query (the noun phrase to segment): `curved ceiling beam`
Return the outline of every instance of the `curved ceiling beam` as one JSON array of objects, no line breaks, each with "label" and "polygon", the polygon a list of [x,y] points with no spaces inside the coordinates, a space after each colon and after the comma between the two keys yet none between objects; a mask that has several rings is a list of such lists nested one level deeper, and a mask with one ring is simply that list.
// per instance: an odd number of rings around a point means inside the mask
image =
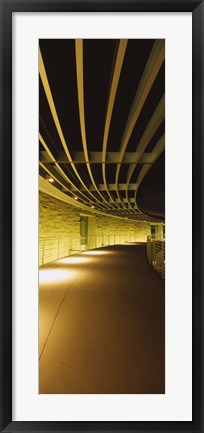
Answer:
[{"label": "curved ceiling beam", "polygon": [[59,136],[63,147],[71,166],[77,177],[80,182],[90,195],[93,197],[94,201],[96,200],[96,197],[90,192],[81,178],[73,162],[66,143],[62,130],[57,113],[52,95],[46,72],[41,52],[40,48],[39,50],[39,69],[40,75],[44,89],[48,102],[53,119]]},{"label": "curved ceiling beam", "polygon": [[140,161],[143,154],[150,141],[161,124],[164,119],[165,115],[165,100],[164,95],[163,95],[146,128],[139,142],[135,151],[136,162],[131,164],[130,163],[129,169],[127,174],[126,185],[126,197],[129,203],[128,197],[128,194],[129,184],[132,176],[137,165]]},{"label": "curved ceiling beam", "polygon": [[[67,191],[76,197],[76,194],[79,200],[84,202],[86,205],[90,205],[90,202],[86,195],[83,194],[87,191],[82,187],[79,189],[68,177],[57,162],[56,157],[52,154],[41,135],[39,133],[39,139],[45,150],[40,152],[41,156],[43,154],[39,161],[40,166],[55,180],[63,187],[63,189]],[[121,214],[121,208],[115,209],[111,208],[107,209],[105,208],[103,203],[99,202],[99,204],[95,203],[95,206],[99,206],[106,210],[118,212],[118,210]],[[104,184],[98,184],[99,191],[105,191],[105,187]],[[114,185],[109,183],[109,190],[115,191]],[[91,183],[88,187],[90,191],[94,191],[94,187]],[[120,187],[125,191],[125,184],[121,184]],[[135,189],[135,184],[130,186],[131,190]],[[85,199],[81,197],[83,195]],[[59,176],[62,178],[60,180]],[[65,180],[65,183],[62,181]]]},{"label": "curved ceiling beam", "polygon": [[[88,161],[90,165],[97,164],[102,164],[102,152],[94,151],[89,151],[89,161]],[[106,152],[106,165],[113,164],[115,164],[119,162],[119,152]],[[76,164],[85,164],[86,160],[85,162],[84,153],[81,151],[75,151],[77,152],[73,152],[72,159],[72,161]],[[134,152],[126,152],[123,159],[122,164],[133,163],[137,162],[136,159],[136,153]],[[63,163],[69,163],[67,160],[66,154],[62,151],[60,152],[56,152],[56,162]],[[140,162],[145,163],[152,162],[150,161],[149,160],[149,153],[147,152],[142,155]],[[42,159],[44,158],[43,151],[40,151],[40,156]],[[50,136],[49,137],[51,140]]]},{"label": "curved ceiling beam", "polygon": [[134,198],[136,207],[138,208],[137,206],[136,199],[138,190],[141,183],[145,176],[149,170],[165,149],[165,134],[163,134],[160,139],[159,139],[152,152],[152,163],[150,164],[144,164],[138,176],[137,181],[137,187],[135,191]]},{"label": "curved ceiling beam", "polygon": [[[116,171],[115,183],[118,184],[119,175],[121,164],[131,135],[147,97],[155,80],[164,60],[165,52],[165,47],[164,40],[156,40],[154,44],[152,49],[144,71],[139,85],[134,98],[128,118],[123,135],[120,148],[120,161],[117,166]],[[118,198],[120,199],[119,191],[117,191]]]},{"label": "curved ceiling beam", "polygon": [[108,187],[106,177],[106,157],[108,138],[113,109],[117,90],[120,77],[124,58],[128,41],[127,39],[122,39],[121,41],[120,39],[117,55],[111,86],[106,116],[104,131],[102,151],[102,172],[103,180],[105,187],[106,190],[111,200],[113,201],[113,199],[108,189]]},{"label": "curved ceiling beam", "polygon": [[[45,164],[44,165],[41,161],[39,164],[48,175],[53,178],[54,181],[62,187],[61,193],[62,191],[63,193],[66,191],[72,195],[71,199],[72,198],[75,201],[74,199],[76,196],[75,192],[74,192],[59,179],[59,174],[55,172],[54,168],[49,166],[48,168]],[[86,200],[80,197],[78,197],[77,203],[81,203],[85,205],[90,208],[91,207],[89,202],[86,198]],[[95,203],[94,208],[101,210],[105,210],[104,209],[103,205],[96,204]]]},{"label": "curved ceiling beam", "polygon": [[[40,133],[39,134],[39,139],[45,150],[49,158],[45,157],[43,161],[39,161],[40,166],[59,184],[67,191],[75,196],[77,191],[77,196],[81,203],[82,201],[86,206],[90,206],[90,204],[89,200],[85,194],[83,193],[87,191],[83,187],[83,191],[76,186],[68,177],[57,162],[54,156]],[[66,183],[64,184],[58,177],[56,172],[55,174],[53,167],[51,166],[51,162],[55,166],[59,175],[64,179]],[[113,211],[118,214],[121,215],[125,212],[119,207],[118,210],[112,208]],[[95,204],[96,207],[100,209],[104,210],[104,206],[100,201],[99,204]],[[106,209],[106,212],[107,211],[111,210],[111,209]],[[47,158],[49,162],[47,164]]]},{"label": "curved ceiling beam", "polygon": [[112,207],[100,192],[97,186],[93,176],[89,160],[89,156],[88,152],[86,136],[85,118],[84,99],[84,84],[83,61],[83,39],[76,39],[75,42],[76,64],[77,85],[78,95],[79,114],[80,120],[81,133],[84,155],[85,161],[88,172],[92,183],[96,191],[105,203],[108,208]]},{"label": "curved ceiling beam", "polygon": [[[55,158],[49,148],[45,141],[40,133],[39,134],[39,139],[41,143],[46,151],[50,158],[53,162],[58,170],[58,171],[69,185],[73,185],[72,186],[74,189],[74,191],[78,191],[80,194],[81,195],[87,200],[87,196],[82,193],[79,189],[68,177],[64,172],[60,166],[56,161]],[[71,193],[71,190],[70,191]]]},{"label": "curved ceiling beam", "polygon": [[75,194],[71,191],[70,190],[64,183],[60,181],[54,172],[53,168],[52,167],[46,168],[48,167],[41,162],[39,162],[39,164],[49,175],[51,177],[65,190],[70,193],[74,196]]}]

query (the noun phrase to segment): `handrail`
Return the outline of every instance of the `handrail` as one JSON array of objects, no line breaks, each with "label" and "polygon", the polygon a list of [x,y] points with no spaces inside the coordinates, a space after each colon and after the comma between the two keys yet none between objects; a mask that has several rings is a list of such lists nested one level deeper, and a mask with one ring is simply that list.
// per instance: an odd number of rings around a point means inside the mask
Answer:
[{"label": "handrail", "polygon": [[165,278],[165,240],[162,236],[162,238],[156,238],[152,236],[148,236],[147,239],[147,258],[152,267],[160,274],[162,278]]},{"label": "handrail", "polygon": [[[39,267],[64,257],[79,253],[87,250],[104,247],[104,246],[119,245],[128,243],[141,242],[141,235],[135,234],[128,234],[122,235],[114,233],[112,234],[103,233],[96,235],[90,235],[86,237],[81,236],[75,237],[71,236],[61,237],[39,237]],[[145,236],[142,242],[146,242]]]}]

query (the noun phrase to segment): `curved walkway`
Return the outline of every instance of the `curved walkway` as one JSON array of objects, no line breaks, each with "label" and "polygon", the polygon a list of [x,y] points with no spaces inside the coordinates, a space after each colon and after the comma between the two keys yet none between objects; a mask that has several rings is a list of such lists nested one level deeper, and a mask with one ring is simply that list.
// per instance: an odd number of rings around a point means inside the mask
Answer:
[{"label": "curved walkway", "polygon": [[113,246],[85,252],[77,256],[73,256],[59,260],[52,264],[40,269],[40,292],[39,296],[40,316],[40,369],[39,392],[55,394],[104,393],[165,393],[164,371],[165,299],[164,283],[156,273],[151,269],[146,260],[146,246],[133,245]]}]

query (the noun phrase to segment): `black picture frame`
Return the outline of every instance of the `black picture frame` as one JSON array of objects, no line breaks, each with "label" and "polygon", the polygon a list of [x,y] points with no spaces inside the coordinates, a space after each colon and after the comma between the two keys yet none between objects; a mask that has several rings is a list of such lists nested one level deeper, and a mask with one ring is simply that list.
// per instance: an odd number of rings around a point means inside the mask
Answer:
[{"label": "black picture frame", "polygon": [[[159,432],[204,432],[203,381],[203,304],[202,295],[203,273],[202,268],[203,246],[203,206],[204,202],[202,192],[204,166],[203,161],[203,130],[202,126],[203,114],[203,97],[204,89],[203,84],[204,62],[204,2],[196,0],[143,0],[139,1],[135,0],[98,1],[40,0],[25,1],[15,0],[0,0],[1,57],[1,100],[0,117],[1,121],[0,170],[1,179],[0,198],[1,211],[0,216],[1,224],[0,273],[1,277],[0,290],[0,306],[1,310],[0,333],[1,354],[0,379],[0,430],[6,432],[74,432],[93,431],[108,432],[112,431]],[[132,12],[136,11],[147,12],[192,12],[193,28],[193,165],[193,304],[193,420],[180,422],[121,422],[117,421],[113,422],[49,422],[18,422],[12,421],[12,12],[67,12],[69,11],[82,12],[89,11],[94,12]]]}]

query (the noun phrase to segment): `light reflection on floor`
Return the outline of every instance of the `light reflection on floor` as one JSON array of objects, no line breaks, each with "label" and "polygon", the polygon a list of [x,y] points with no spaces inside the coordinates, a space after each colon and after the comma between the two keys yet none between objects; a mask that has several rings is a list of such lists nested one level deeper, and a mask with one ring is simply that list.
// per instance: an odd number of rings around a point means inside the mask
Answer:
[{"label": "light reflection on floor", "polygon": [[165,314],[165,298],[164,283],[151,269],[146,260],[144,246],[127,245],[115,246],[98,250],[89,250],[76,255],[63,258],[40,269],[39,312],[39,354],[40,358],[39,373],[40,394],[163,394],[165,390],[164,386],[165,346],[164,332]]},{"label": "light reflection on floor", "polygon": [[86,255],[90,256],[105,255],[113,253],[109,251],[92,250],[91,250],[90,251],[86,251],[82,253],[84,257],[84,255]]},{"label": "light reflection on floor", "polygon": [[56,268],[54,269],[40,269],[39,272],[39,283],[42,288],[45,285],[52,285],[58,283],[64,282],[68,282],[73,279],[76,275],[76,274],[77,273],[72,270],[65,270]]},{"label": "light reflection on floor", "polygon": [[[69,256],[58,260],[53,263],[49,264],[44,268],[43,267],[39,269],[39,284],[41,289],[46,286],[51,286],[55,285],[59,283],[69,282],[73,280],[77,275],[79,271],[79,267],[81,265],[86,265],[94,261],[94,256],[112,254],[108,251],[91,250],[82,253],[79,255],[73,256]],[[75,265],[80,265],[76,267]]]},{"label": "light reflection on floor", "polygon": [[39,355],[41,355],[44,346],[57,313],[64,298],[71,288],[81,273],[82,272],[87,270],[87,265],[91,264],[100,258],[100,254],[109,254],[109,251],[97,251],[93,250],[75,255],[62,258],[44,266],[39,269],[39,315],[40,319],[39,326]]},{"label": "light reflection on floor", "polygon": [[[85,251],[75,256],[70,256],[57,260],[49,265],[49,264],[44,267],[39,268],[39,284],[42,289],[46,285],[54,286],[58,283],[70,282],[72,280],[76,277],[79,271],[79,266],[88,264],[94,261],[95,257],[103,255],[109,255],[114,253],[111,251],[98,249],[94,250]],[[77,267],[74,265],[79,265]]]},{"label": "light reflection on floor", "polygon": [[82,264],[90,262],[91,259],[85,258],[87,257],[77,256],[70,256],[72,257],[68,257],[61,259],[57,260],[56,264],[63,264],[67,265],[72,264]]}]

